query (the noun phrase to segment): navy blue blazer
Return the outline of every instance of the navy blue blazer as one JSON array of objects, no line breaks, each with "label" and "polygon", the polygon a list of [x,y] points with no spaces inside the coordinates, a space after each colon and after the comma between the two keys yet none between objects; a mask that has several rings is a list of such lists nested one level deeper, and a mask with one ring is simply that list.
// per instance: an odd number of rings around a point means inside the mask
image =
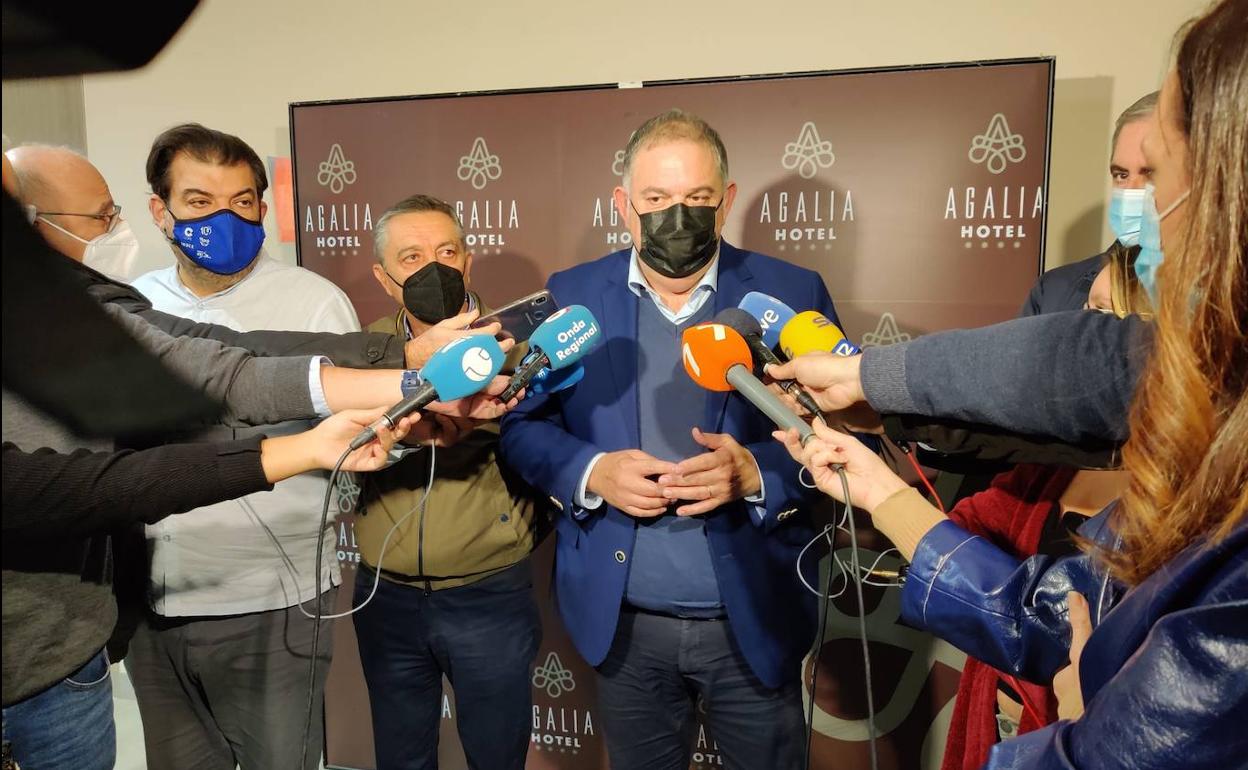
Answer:
[{"label": "navy blue blazer", "polygon": [[[637,391],[638,301],[627,285],[630,249],[552,275],[546,285],[560,305],[583,304],[595,315],[603,331],[604,343],[584,359],[585,378],[571,390],[528,399],[502,420],[500,451],[502,460],[549,497],[561,511],[556,520],[557,543],[554,585],[561,616],[581,655],[593,666],[604,660],[614,638],[637,530],[635,519],[606,503],[579,521],[573,514],[573,499],[585,469],[596,454],[639,447],[639,413],[649,395]],[[755,673],[766,686],[775,687],[794,676],[813,639],[816,598],[801,586],[794,567],[799,550],[814,534],[802,506],[812,493],[798,482],[799,467],[770,435],[774,424],[737,394],[707,392],[703,403],[689,406],[702,412],[697,424],[704,431],[730,434],[754,455],[765,483],[765,516],[754,515],[754,506],[738,500],[706,516],[706,530],[718,583],[734,638]],[[818,273],[721,242],[714,312],[736,306],[747,292],[758,291],[774,296],[796,310],[818,310],[839,324],[831,298]],[[805,573],[813,585],[816,559],[811,558]]]}]

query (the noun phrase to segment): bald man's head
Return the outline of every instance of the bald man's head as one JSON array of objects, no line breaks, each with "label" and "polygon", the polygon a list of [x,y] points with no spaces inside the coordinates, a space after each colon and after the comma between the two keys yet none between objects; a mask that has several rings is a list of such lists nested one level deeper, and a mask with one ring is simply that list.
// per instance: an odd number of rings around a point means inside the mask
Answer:
[{"label": "bald man's head", "polygon": [[12,166],[21,190],[23,202],[34,207],[37,214],[35,226],[53,247],[72,258],[81,261],[87,242],[107,232],[112,221],[109,216],[116,208],[107,184],[101,174],[85,157],[67,148],[42,145],[29,145],[15,148],[5,153]]}]

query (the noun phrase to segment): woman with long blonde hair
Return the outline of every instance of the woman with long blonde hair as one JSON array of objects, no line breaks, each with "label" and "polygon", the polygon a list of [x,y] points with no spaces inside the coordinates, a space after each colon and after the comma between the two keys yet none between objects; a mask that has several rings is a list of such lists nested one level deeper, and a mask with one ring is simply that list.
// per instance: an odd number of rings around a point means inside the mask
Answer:
[{"label": "woman with long blonde hair", "polygon": [[[1092,609],[1077,592],[1069,596],[1070,664],[1055,679],[1063,721],[995,747],[987,767],[1229,768],[1243,766],[1248,753],[1248,731],[1242,727],[1248,701],[1248,364],[1248,0],[1224,0],[1180,31],[1174,68],[1163,84],[1157,115],[1143,146],[1154,173],[1136,270],[1146,288],[1156,284],[1153,346],[1132,406],[1124,464],[1131,478],[1124,497],[1085,528],[1083,567],[1039,558],[1015,565],[992,545],[957,528],[853,438],[817,424],[816,437],[800,447],[794,434],[779,434],[827,493],[842,498],[841,466],[851,499],[913,562],[903,591],[903,617],[989,661],[1001,660],[1009,649],[1026,656],[1053,638],[1028,646],[1028,628],[1062,620],[1066,609],[1041,606],[1054,586],[1080,587],[1095,565],[1126,591],[1120,598],[1105,589],[1094,596]],[[830,408],[834,378],[820,373],[822,363],[813,361],[778,369],[776,376],[795,376]]]}]

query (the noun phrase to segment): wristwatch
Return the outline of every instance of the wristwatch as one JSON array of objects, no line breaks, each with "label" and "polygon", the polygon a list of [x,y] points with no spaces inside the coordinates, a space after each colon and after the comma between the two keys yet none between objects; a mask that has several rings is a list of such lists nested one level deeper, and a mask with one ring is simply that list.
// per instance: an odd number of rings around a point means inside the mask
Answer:
[{"label": "wristwatch", "polygon": [[400,385],[401,393],[404,398],[414,395],[423,383],[423,379],[419,370],[413,369],[403,370]]}]

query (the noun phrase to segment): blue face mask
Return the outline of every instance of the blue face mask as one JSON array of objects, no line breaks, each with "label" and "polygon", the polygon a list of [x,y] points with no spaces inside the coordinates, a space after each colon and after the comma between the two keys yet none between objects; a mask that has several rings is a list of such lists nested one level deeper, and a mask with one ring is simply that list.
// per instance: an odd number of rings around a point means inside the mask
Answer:
[{"label": "blue face mask", "polygon": [[1108,213],[1109,224],[1117,239],[1123,246],[1130,247],[1137,245],[1144,209],[1145,189],[1122,189],[1116,188],[1112,190]]},{"label": "blue face mask", "polygon": [[220,275],[231,275],[242,270],[251,264],[258,254],[265,237],[263,226],[259,223],[248,220],[229,209],[223,209],[209,215],[192,219],[174,219],[172,242],[193,262],[198,266]]},{"label": "blue face mask", "polygon": [[1164,259],[1161,241],[1160,224],[1163,219],[1171,214],[1190,195],[1190,190],[1183,193],[1162,212],[1157,212],[1154,187],[1151,182],[1144,187],[1145,197],[1139,239],[1140,252],[1135,261],[1134,268],[1138,278],[1156,308],[1157,301],[1156,274]]}]

